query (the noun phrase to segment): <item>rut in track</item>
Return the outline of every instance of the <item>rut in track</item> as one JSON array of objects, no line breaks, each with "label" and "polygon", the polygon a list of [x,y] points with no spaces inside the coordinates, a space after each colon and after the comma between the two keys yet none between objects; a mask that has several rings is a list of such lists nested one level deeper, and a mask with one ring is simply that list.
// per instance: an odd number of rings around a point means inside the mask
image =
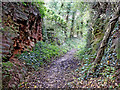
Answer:
[{"label": "rut in track", "polygon": [[36,72],[32,75],[26,78],[29,78],[24,82],[28,82],[26,86],[27,87],[32,88],[36,88],[34,87],[39,88],[62,88],[66,87],[67,83],[68,82],[73,80],[73,78],[71,74],[73,74],[70,72],[78,67],[78,65],[77,67],[78,62],[74,57],[75,52],[77,51],[76,49],[72,49],[72,50],[66,53],[65,55],[54,62],[48,67],[46,67],[43,69],[37,72]]}]

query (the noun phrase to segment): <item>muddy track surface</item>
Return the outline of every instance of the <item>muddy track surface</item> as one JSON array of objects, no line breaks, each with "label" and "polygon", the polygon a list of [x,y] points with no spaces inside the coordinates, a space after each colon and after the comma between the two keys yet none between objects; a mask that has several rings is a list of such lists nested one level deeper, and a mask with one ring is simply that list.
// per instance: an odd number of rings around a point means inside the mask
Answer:
[{"label": "muddy track surface", "polygon": [[44,68],[37,72],[35,72],[31,75],[28,75],[25,80],[25,82],[29,82],[25,85],[25,87],[32,88],[64,88],[68,85],[66,84],[74,79],[73,78],[71,74],[72,74],[71,71],[76,69],[78,66],[78,60],[75,59],[74,55],[77,50],[76,49],[72,49],[72,50],[68,52],[62,57],[57,60],[47,67]]}]

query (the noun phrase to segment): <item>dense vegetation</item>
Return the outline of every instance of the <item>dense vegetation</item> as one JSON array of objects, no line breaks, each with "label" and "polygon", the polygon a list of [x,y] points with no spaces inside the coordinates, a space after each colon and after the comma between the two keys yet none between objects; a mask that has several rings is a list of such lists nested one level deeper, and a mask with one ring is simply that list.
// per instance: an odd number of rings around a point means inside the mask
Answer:
[{"label": "dense vegetation", "polygon": [[[120,25],[120,9],[119,2],[80,2],[76,1],[76,2],[71,1],[67,2],[66,0],[63,1],[51,0],[50,1],[40,2],[35,2],[29,3],[31,2],[13,3],[2,3],[3,7],[3,22],[2,20],[3,26],[2,30],[3,38],[2,44],[3,49],[2,64],[3,88],[60,88],[120,88],[120,48],[119,44],[120,30],[119,31]],[[6,8],[12,7],[9,5],[17,6],[18,10],[15,9],[12,17],[9,10],[5,12]],[[63,76],[62,80],[58,81],[56,80]],[[5,49],[4,46],[10,48],[9,50]],[[12,36],[11,38],[9,34]],[[12,27],[9,26],[12,25]]]}]

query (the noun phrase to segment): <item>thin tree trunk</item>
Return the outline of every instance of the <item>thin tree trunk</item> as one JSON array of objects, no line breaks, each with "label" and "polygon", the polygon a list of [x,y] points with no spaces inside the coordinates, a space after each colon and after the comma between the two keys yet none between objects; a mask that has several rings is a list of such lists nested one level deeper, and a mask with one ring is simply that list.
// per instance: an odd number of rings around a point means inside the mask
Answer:
[{"label": "thin tree trunk", "polygon": [[[71,3],[68,3],[67,10],[66,23],[67,24],[68,24],[69,16],[71,5]],[[66,28],[64,32],[66,37],[65,38],[66,40],[68,36],[67,35],[67,30]]]},{"label": "thin tree trunk", "polygon": [[71,3],[68,3],[67,11],[66,22],[67,24],[68,22],[68,20],[70,11],[71,5],[70,7]]},{"label": "thin tree trunk", "polygon": [[74,26],[74,20],[75,16],[75,12],[74,10],[72,17],[72,21],[70,34],[70,38],[72,38],[74,34],[73,28]]}]

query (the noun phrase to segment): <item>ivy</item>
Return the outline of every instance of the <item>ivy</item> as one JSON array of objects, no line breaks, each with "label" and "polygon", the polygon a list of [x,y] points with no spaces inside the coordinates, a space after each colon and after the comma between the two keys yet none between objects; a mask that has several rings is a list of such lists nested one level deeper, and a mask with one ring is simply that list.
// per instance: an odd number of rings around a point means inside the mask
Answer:
[{"label": "ivy", "polygon": [[27,64],[25,65],[30,65],[34,68],[36,69],[39,65],[40,66],[46,65],[46,64],[51,62],[50,58],[51,60],[52,58],[60,55],[59,51],[60,53],[60,50],[58,46],[46,43],[46,42],[41,41],[37,43],[33,49],[33,51],[28,51],[30,52],[25,51],[24,54],[23,52],[19,58],[21,60]]}]

